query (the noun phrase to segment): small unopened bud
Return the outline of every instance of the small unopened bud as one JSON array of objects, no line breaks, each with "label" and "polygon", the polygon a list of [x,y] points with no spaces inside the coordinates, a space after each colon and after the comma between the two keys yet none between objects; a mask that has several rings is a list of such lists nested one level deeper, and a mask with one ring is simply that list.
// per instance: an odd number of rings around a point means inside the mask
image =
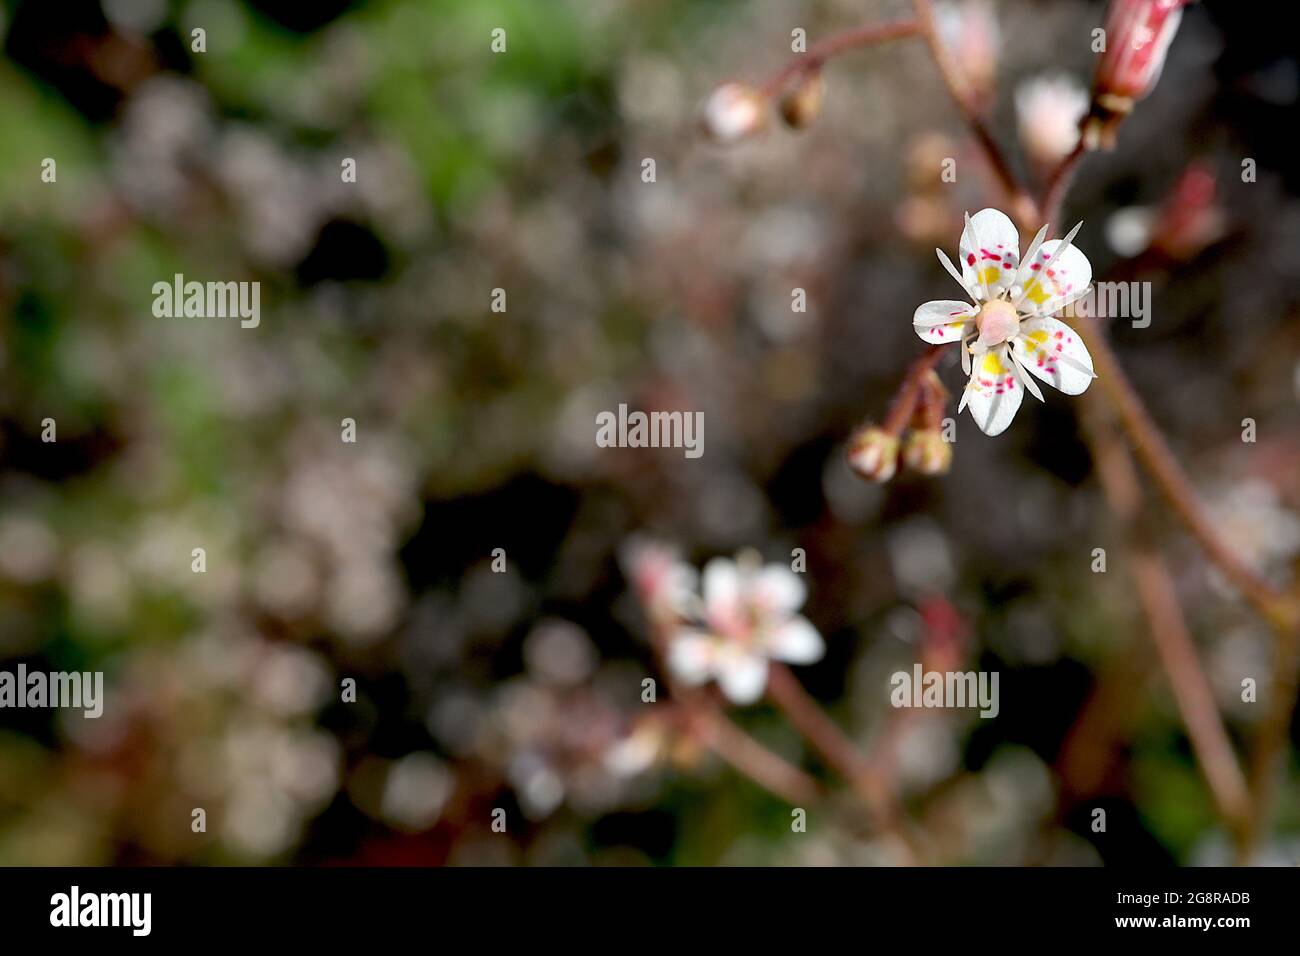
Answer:
[{"label": "small unopened bud", "polygon": [[811,125],[820,114],[825,94],[825,84],[820,71],[812,71],[804,74],[801,79],[783,95],[780,105],[781,116],[790,127],[796,129],[803,129]]},{"label": "small unopened bud", "polygon": [[1078,144],[1080,122],[1089,109],[1089,96],[1084,87],[1070,76],[1064,75],[1036,77],[1019,85],[1014,93],[1020,139],[1031,160],[1041,169],[1050,169],[1067,156]]},{"label": "small unopened bud", "polygon": [[903,459],[906,467],[921,474],[928,475],[935,475],[947,473],[951,466],[953,454],[952,444],[944,440],[940,429],[926,428],[910,431],[904,444]]},{"label": "small unopened bud", "polygon": [[1100,57],[1093,88],[1091,112],[1082,127],[1084,143],[1090,149],[1113,149],[1119,125],[1132,110],[1135,104],[1153,89],[1161,73],[1169,47],[1181,19],[1182,9],[1190,0],[1111,0],[1105,24],[1106,48]]},{"label": "small unopened bud", "polygon": [[944,44],[960,64],[967,88],[977,103],[987,103],[994,90],[1001,47],[1001,31],[996,13],[988,0],[943,0],[934,7],[939,34]]},{"label": "small unopened bud", "polygon": [[882,483],[891,479],[897,471],[899,438],[878,427],[870,426],[858,430],[850,441],[847,457],[850,467],[863,478]]},{"label": "small unopened bud", "polygon": [[1182,175],[1161,208],[1153,229],[1152,246],[1175,260],[1190,260],[1206,248],[1223,238],[1227,230],[1226,216],[1217,196],[1217,182],[1213,171],[1203,164],[1193,163]]},{"label": "small unopened bud", "polygon": [[733,143],[755,134],[765,128],[767,117],[767,100],[756,90],[742,83],[730,82],[717,87],[705,101],[701,109],[700,120],[704,133],[718,143]]}]

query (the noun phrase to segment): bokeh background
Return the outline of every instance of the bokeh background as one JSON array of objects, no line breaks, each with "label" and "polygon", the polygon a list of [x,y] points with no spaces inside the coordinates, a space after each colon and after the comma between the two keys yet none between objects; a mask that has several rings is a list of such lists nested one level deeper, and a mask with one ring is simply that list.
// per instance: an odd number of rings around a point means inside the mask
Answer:
[{"label": "bokeh background", "polygon": [[[64,711],[0,710],[0,864],[788,864],[892,862],[879,838],[820,813],[792,834],[789,807],[671,731],[624,759],[648,719],[639,681],[659,674],[621,555],[637,534],[669,542],[695,563],[751,545],[775,561],[806,549],[811,617],[830,649],[799,677],[853,737],[868,747],[889,723],[887,674],[916,660],[940,621],[955,661],[1002,674],[999,717],[952,710],[912,715],[899,733],[897,779],[909,811],[949,863],[1219,863],[1229,854],[1150,642],[1070,399],[1051,391],[994,440],[961,416],[951,474],[869,485],[846,469],[843,447],[856,424],[880,415],[919,345],[908,322],[916,304],[954,292],[931,249],[955,247],[962,215],[999,199],[918,41],[843,56],[829,67],[826,108],[815,126],[720,150],[697,135],[696,106],[723,79],[761,80],[787,60],[792,27],[813,37],[907,9],[876,0],[320,0],[122,0],[10,3],[3,4],[0,132],[0,668],[103,669],[110,690],[102,719]],[[1294,158],[1300,62],[1275,9],[1208,1],[1187,12],[1161,84],[1122,131],[1118,151],[1088,160],[1066,210],[1100,278],[1116,270],[1154,283],[1151,327],[1112,329],[1122,359],[1236,548],[1277,581],[1290,581],[1299,543],[1300,178]],[[1186,535],[1160,515],[1163,549],[1234,740],[1249,740],[1262,709],[1239,700],[1242,675],[1270,683],[1268,631],[1210,570]],[[1099,2],[1010,0],[993,5],[1000,31],[994,127],[1012,142],[1016,83],[1045,71],[1090,78]],[[619,406],[703,410],[706,453],[596,448],[595,413]],[[260,281],[262,323],[153,317],[151,285],[180,271],[189,279]],[[1262,861],[1300,862],[1300,800],[1293,753]],[[732,716],[775,751],[833,781],[776,713],[759,704]],[[1197,220],[1173,236],[1153,225],[1190,168]],[[958,158],[958,183],[935,184],[940,158]],[[1093,547],[1108,548],[1108,573],[1091,573]],[[808,312],[790,311],[791,288],[808,289]],[[1107,833],[1090,832],[1091,808],[1107,809]],[[191,548],[206,548],[207,573],[191,572]],[[1242,418],[1257,419],[1258,442],[1241,442]],[[43,158],[57,160],[57,184],[40,181]],[[345,677],[358,681],[357,703],[339,701]],[[342,158],[357,160],[357,183],[341,182]],[[491,572],[491,549],[505,549],[508,573]],[[1258,181],[1242,183],[1242,158],[1257,160]],[[345,417],[357,421],[357,443],[339,441]],[[490,52],[495,27],[507,30],[507,53]],[[191,832],[194,807],[206,808],[207,833]],[[507,810],[508,833],[491,832],[495,807]],[[190,51],[193,28],[206,29],[206,53]],[[43,419],[57,420],[57,443],[41,441]],[[506,289],[507,311],[491,312],[492,289]],[[957,391],[955,354],[940,374]]]}]

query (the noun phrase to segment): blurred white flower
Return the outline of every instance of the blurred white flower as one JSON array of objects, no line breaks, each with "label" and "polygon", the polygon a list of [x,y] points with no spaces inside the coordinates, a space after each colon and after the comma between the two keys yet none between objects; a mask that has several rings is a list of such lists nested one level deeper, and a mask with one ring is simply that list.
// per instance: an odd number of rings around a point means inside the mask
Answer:
[{"label": "blurred white flower", "polygon": [[677,551],[664,543],[635,536],[625,542],[620,549],[620,562],[642,605],[653,620],[671,619],[686,616],[693,605],[699,576],[695,568],[681,561]]},{"label": "blurred white flower", "polygon": [[757,91],[743,84],[732,82],[721,85],[711,93],[702,106],[700,117],[701,124],[709,137],[720,143],[733,143],[758,132],[765,126],[767,113],[767,102]]},{"label": "blurred white flower", "polygon": [[947,0],[933,4],[937,29],[944,44],[961,64],[965,80],[972,92],[981,99],[990,95],[994,87],[1002,39],[1001,31],[995,11],[988,0]]},{"label": "blurred white flower", "polygon": [[1271,577],[1282,578],[1289,563],[1300,551],[1300,516],[1286,507],[1272,484],[1257,478],[1237,482],[1210,494],[1208,507],[1216,523],[1232,546],[1251,567]]},{"label": "blurred white flower", "polygon": [[1032,78],[1021,83],[1014,92],[1020,141],[1033,161],[1043,167],[1052,167],[1071,152],[1079,142],[1080,134],[1079,124],[1088,109],[1089,95],[1080,82],[1066,73]]},{"label": "blurred white flower", "polygon": [[693,686],[715,679],[727,697],[737,704],[753,703],[762,695],[767,683],[769,659],[805,664],[821,659],[825,649],[821,636],[810,622],[796,613],[805,600],[806,588],[799,577],[783,564],[760,565],[756,555],[742,554],[737,561],[717,557],[707,564],[703,573],[702,627],[682,625],[672,634],[667,660],[676,677]]},{"label": "blurred white flower", "polygon": [[392,765],[387,775],[382,796],[381,811],[385,819],[399,828],[412,832],[418,832],[431,826],[438,818],[454,787],[454,777],[441,760],[431,753],[413,753],[404,757]]},{"label": "blurred white flower", "polygon": [[1087,257],[1070,243],[1083,224],[1078,225],[1063,239],[1044,240],[1048,228],[1045,224],[1033,240],[1022,262],[1019,253],[1019,236],[1016,227],[1004,213],[989,207],[967,218],[959,245],[960,273],[941,250],[935,249],[941,262],[976,304],[955,300],[937,300],[924,303],[915,311],[913,323],[917,335],[929,344],[960,343],[963,371],[970,376],[957,410],[969,407],[978,427],[989,436],[1000,434],[1009,425],[1021,404],[1022,386],[1042,402],[1043,398],[1031,375],[1072,396],[1084,392],[1095,376],[1090,355],[1074,329],[1053,317],[1086,293],[1091,283],[1092,269]]}]

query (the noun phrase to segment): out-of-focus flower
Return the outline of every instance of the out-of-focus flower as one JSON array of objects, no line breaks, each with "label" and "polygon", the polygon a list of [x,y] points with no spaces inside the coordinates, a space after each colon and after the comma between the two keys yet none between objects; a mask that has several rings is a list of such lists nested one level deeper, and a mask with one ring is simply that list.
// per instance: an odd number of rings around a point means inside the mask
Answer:
[{"label": "out-of-focus flower", "polygon": [[1188,261],[1223,238],[1227,232],[1227,217],[1218,196],[1217,180],[1213,171],[1202,163],[1197,162],[1188,166],[1160,207],[1131,206],[1115,211],[1106,224],[1107,241],[1121,255],[1132,257],[1150,250],[1175,261]]},{"label": "out-of-focus flower", "polygon": [[1176,260],[1188,260],[1222,238],[1226,231],[1226,216],[1217,196],[1217,182],[1213,171],[1201,163],[1193,163],[1183,173],[1158,213],[1153,230],[1151,246]]},{"label": "out-of-focus flower", "polygon": [[639,601],[651,618],[657,621],[674,619],[687,615],[696,599],[695,594],[698,584],[698,573],[695,568],[681,561],[677,550],[660,542],[634,537],[625,542],[620,551],[620,562],[636,593]]},{"label": "out-of-focus flower", "polygon": [[986,100],[993,92],[1001,47],[1001,30],[993,6],[986,0],[954,0],[934,5],[937,26],[941,39],[960,64],[969,89],[978,100]]},{"label": "out-of-focus flower", "polygon": [[798,576],[782,564],[761,565],[756,555],[746,551],[735,561],[716,557],[705,566],[703,574],[703,626],[685,625],[673,632],[667,658],[674,675],[693,686],[715,679],[727,697],[737,704],[753,703],[766,688],[769,659],[804,664],[816,661],[824,654],[824,643],[816,628],[796,611],[802,606],[807,590]]},{"label": "out-of-focus flower", "polygon": [[700,122],[705,133],[718,143],[733,143],[758,133],[765,127],[767,120],[767,101],[758,91],[747,85],[730,81],[716,88],[705,101],[700,111]]},{"label": "out-of-focus flower", "polygon": [[1106,46],[1100,57],[1093,87],[1091,114],[1084,125],[1083,134],[1085,145],[1090,149],[1113,148],[1118,125],[1132,110],[1137,101],[1145,97],[1157,83],[1169,48],[1182,16],[1182,8],[1191,0],[1111,0],[1104,28]]},{"label": "out-of-focus flower", "polygon": [[606,770],[618,777],[633,777],[645,772],[664,758],[671,742],[667,726],[656,714],[637,722],[628,733],[609,747],[603,757],[603,764]]},{"label": "out-of-focus flower", "polygon": [[1079,144],[1079,123],[1088,110],[1089,98],[1087,91],[1075,78],[1067,74],[1033,77],[1020,84],[1014,93],[1020,140],[1032,161],[1042,168],[1050,168],[1070,153]]},{"label": "out-of-focus flower", "polygon": [[45,522],[33,516],[16,514],[0,517],[0,575],[24,584],[40,581],[52,573],[58,556],[58,540]]},{"label": "out-of-focus flower", "polygon": [[804,129],[813,123],[820,114],[825,97],[825,84],[820,69],[803,74],[795,84],[785,92],[780,102],[780,112],[782,117],[789,126],[795,129]]},{"label": "out-of-focus flower", "polygon": [[429,827],[436,821],[454,788],[455,779],[444,763],[431,753],[412,753],[391,765],[383,788],[381,810],[384,819],[403,830],[418,832]]},{"label": "out-of-focus flower", "polygon": [[1252,479],[1233,483],[1210,496],[1208,506],[1217,526],[1245,561],[1260,572],[1280,580],[1286,576],[1286,570],[1292,559],[1300,553],[1300,517],[1282,503],[1276,489],[1266,481]]},{"label": "out-of-focus flower", "polygon": [[572,622],[556,619],[544,619],[534,626],[525,639],[522,652],[529,672],[545,683],[557,686],[574,686],[589,678],[596,666],[597,652],[586,632]]},{"label": "out-of-focus flower", "polygon": [[988,435],[998,435],[1010,424],[1022,401],[1021,385],[1041,401],[1042,395],[1030,376],[1037,377],[1069,395],[1081,394],[1095,377],[1089,352],[1073,329],[1053,316],[1083,295],[1091,284],[1092,268],[1086,256],[1070,243],[1083,224],[1078,225],[1063,239],[1043,240],[1048,228],[1045,224],[1030,244],[1023,262],[1020,258],[1018,230],[1005,214],[989,207],[968,218],[959,245],[960,273],[941,250],[935,249],[942,263],[976,304],[953,300],[926,301],[915,312],[913,325],[919,337],[931,344],[959,342],[964,372],[970,375],[957,412],[969,405],[977,425]]},{"label": "out-of-focus flower", "polygon": [[848,463],[855,473],[866,479],[882,483],[892,479],[897,469],[899,446],[899,437],[875,426],[868,426],[858,430],[850,440],[847,456]]}]

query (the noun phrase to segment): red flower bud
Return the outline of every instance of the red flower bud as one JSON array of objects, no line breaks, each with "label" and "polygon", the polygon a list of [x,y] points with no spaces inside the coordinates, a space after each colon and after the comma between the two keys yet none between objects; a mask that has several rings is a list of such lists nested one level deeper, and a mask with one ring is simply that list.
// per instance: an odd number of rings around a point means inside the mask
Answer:
[{"label": "red flower bud", "polygon": [[1092,112],[1084,125],[1085,144],[1091,149],[1112,147],[1117,126],[1139,100],[1147,95],[1155,85],[1162,70],[1168,49],[1181,19],[1182,9],[1190,0],[1111,0],[1105,24],[1105,49],[1100,58],[1093,88]]}]

